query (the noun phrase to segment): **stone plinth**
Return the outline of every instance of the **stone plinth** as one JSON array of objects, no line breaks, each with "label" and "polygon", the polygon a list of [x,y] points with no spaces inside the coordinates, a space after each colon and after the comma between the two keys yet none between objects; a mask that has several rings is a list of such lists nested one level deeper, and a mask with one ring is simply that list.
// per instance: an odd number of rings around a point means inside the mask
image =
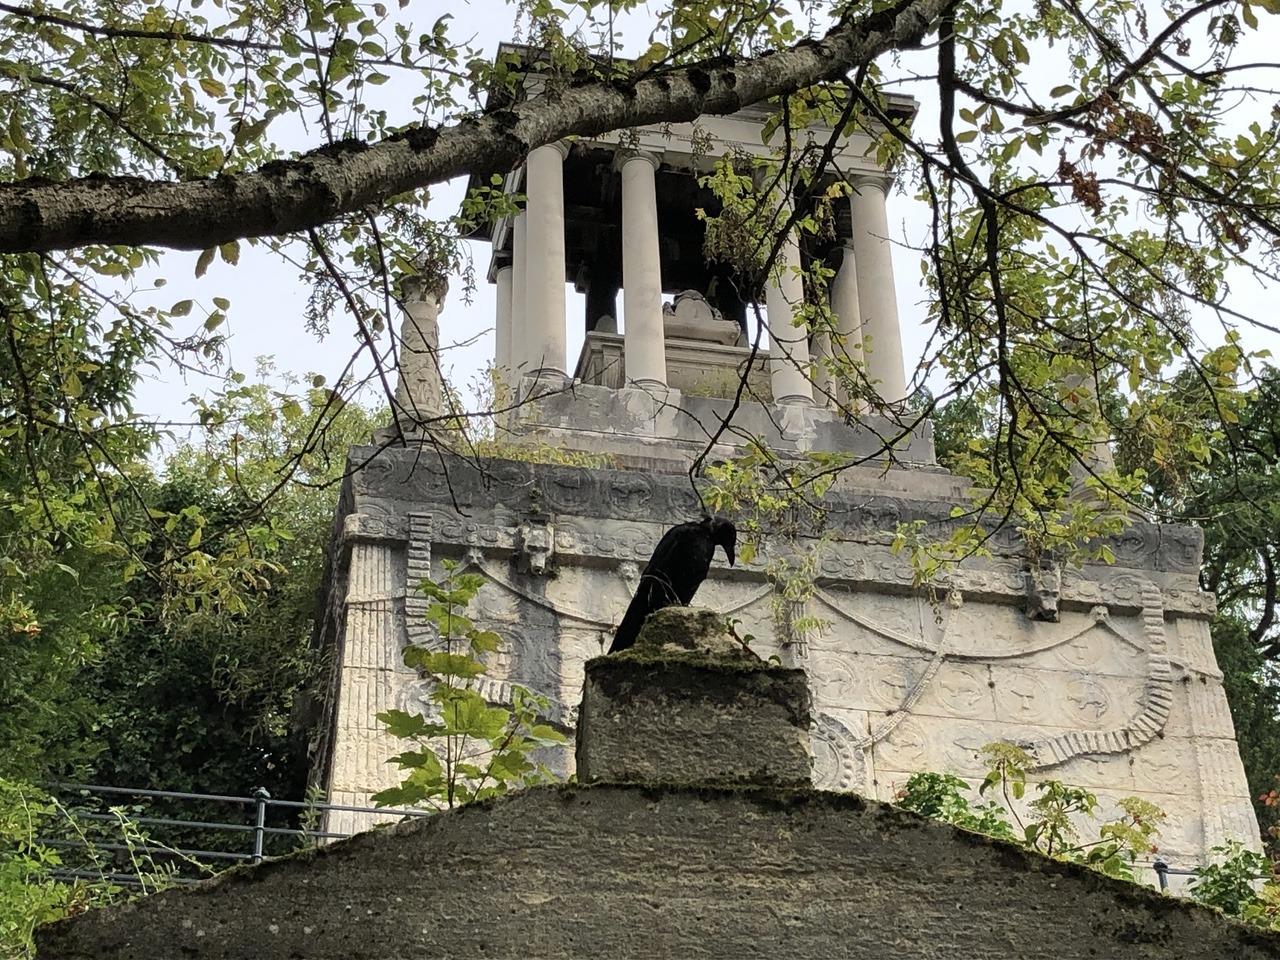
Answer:
[{"label": "stone plinth", "polygon": [[[749,346],[689,338],[679,335],[694,331],[668,321],[664,351],[666,383],[671,388],[693,396],[731,398],[736,395],[743,370],[749,370],[748,381],[750,398],[768,401],[772,396],[765,350],[755,351]],[[586,334],[574,376],[587,385],[620,389],[629,383],[622,335],[596,329]],[[719,325],[737,331],[736,324],[718,321]]]},{"label": "stone plinth", "polygon": [[581,782],[652,782],[698,784],[748,783],[793,786],[810,785],[810,700],[805,671],[767,664],[724,632],[723,619],[712,611],[674,607],[659,611],[647,621],[633,649],[587,662],[577,733],[576,772]]}]

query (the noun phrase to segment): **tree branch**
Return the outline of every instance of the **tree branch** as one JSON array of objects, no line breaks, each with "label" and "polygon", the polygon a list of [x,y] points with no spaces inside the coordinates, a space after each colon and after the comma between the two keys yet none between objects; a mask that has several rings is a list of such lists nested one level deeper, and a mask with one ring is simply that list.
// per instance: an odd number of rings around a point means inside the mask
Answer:
[{"label": "tree branch", "polygon": [[87,177],[65,181],[28,180],[0,186],[0,253],[69,249],[91,244],[151,245],[179,249],[204,249],[236,239],[295,233],[380,203],[393,196],[463,175],[507,171],[518,165],[531,149],[571,136],[593,136],[616,129],[659,122],[686,122],[703,115],[733,113],[747,105],[839,77],[887,52],[918,46],[951,0],[902,0],[872,16],[837,25],[821,40],[806,40],[786,50],[740,61],[718,60],[675,69],[628,84],[597,80],[439,128],[413,128],[370,146],[353,141],[247,172],[198,181],[170,182],[130,178]]}]

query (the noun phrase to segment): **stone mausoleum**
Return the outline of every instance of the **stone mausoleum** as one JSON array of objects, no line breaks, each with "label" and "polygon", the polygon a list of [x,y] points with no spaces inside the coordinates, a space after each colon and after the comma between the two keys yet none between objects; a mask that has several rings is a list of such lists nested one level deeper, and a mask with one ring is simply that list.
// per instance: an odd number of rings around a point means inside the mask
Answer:
[{"label": "stone mausoleum", "polygon": [[[515,682],[551,698],[553,722],[574,729],[586,661],[604,652],[654,545],[667,527],[699,515],[689,464],[716,437],[712,460],[759,436],[781,457],[832,450],[855,460],[824,500],[823,528],[770,544],[761,556],[731,569],[719,558],[695,602],[738,621],[759,654],[805,670],[812,700],[814,784],[889,800],[912,772],[930,770],[980,778],[979,747],[996,740],[1016,741],[1034,752],[1038,774],[1092,789],[1109,815],[1123,795],[1138,795],[1168,811],[1159,854],[1174,867],[1194,865],[1229,837],[1257,843],[1258,833],[1208,628],[1215,601],[1197,587],[1202,540],[1198,529],[1137,521],[1112,544],[1116,563],[1079,569],[1029,557],[1013,531],[996,534],[990,558],[973,558],[946,572],[933,590],[915,589],[909,560],[890,549],[897,524],[916,520],[945,533],[953,505],[969,502],[968,482],[937,467],[927,426],[907,430],[890,414],[907,394],[885,206],[893,175],[873,161],[873,131],[840,137],[819,126],[806,131],[816,143],[834,142],[832,171],[851,185],[830,238],[818,244],[781,238],[784,261],[821,261],[834,271],[830,297],[840,333],[837,344],[784,321],[806,295],[798,273],[776,271],[764,290],[742,290],[730,271],[704,261],[699,210],[715,204],[698,179],[726,152],[762,155],[763,108],[734,115],[541,147],[505,179],[507,191],[527,197],[521,213],[493,228],[489,280],[498,286],[496,329],[495,366],[515,401],[499,423],[499,446],[594,454],[601,466],[573,466],[504,457],[443,456],[422,438],[442,409],[436,347],[444,284],[407,283],[396,423],[389,441],[353,449],[339,510],[321,639],[333,656],[333,678],[315,775],[331,803],[359,805],[400,778],[386,758],[400,750],[374,717],[384,709],[423,710],[426,682],[400,661],[406,644],[431,642],[414,585],[452,558],[486,578],[473,613],[505,639],[485,693],[500,702]],[[819,362],[832,349],[856,353],[879,397],[855,420],[834,408],[849,401]],[[813,557],[814,590],[802,603],[779,603],[766,569],[771,551]],[[370,823],[363,814],[330,812],[329,828],[352,831]],[[584,293],[585,316],[566,316],[566,283]],[[580,356],[566,355],[570,323],[585,330]],[[757,343],[753,303],[773,322]],[[574,769],[569,747],[553,763],[565,775]],[[915,104],[891,99],[889,109],[909,118]]]}]

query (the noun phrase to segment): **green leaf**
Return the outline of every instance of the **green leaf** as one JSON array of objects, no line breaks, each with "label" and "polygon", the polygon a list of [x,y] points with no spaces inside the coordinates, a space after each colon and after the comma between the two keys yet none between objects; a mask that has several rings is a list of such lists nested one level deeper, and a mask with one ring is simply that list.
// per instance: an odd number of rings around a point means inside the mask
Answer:
[{"label": "green leaf", "polygon": [[211,77],[204,77],[199,80],[199,84],[204,92],[210,96],[220,98],[226,96],[227,91],[225,85],[220,81]]},{"label": "green leaf", "polygon": [[387,762],[396,764],[402,769],[411,769],[418,773],[414,778],[414,783],[427,784],[443,776],[444,769],[438,756],[432,750],[422,750],[418,751],[408,751],[391,757]]},{"label": "green leaf", "polygon": [[8,127],[9,140],[17,150],[25,152],[29,151],[31,146],[23,128],[18,110],[16,108],[10,113]]},{"label": "green leaf", "polygon": [[485,674],[486,670],[485,665],[469,655],[440,651],[434,652],[425,647],[411,646],[404,651],[403,659],[406,666],[417,667],[432,676],[444,678],[471,679]]},{"label": "green leaf", "polygon": [[232,241],[222,244],[218,249],[220,255],[223,261],[231,265],[238,264],[240,249],[238,241]]},{"label": "green leaf", "polygon": [[514,781],[519,782],[529,772],[535,769],[534,765],[520,752],[509,750],[495,756],[491,761],[488,770],[490,776],[501,781]]},{"label": "green leaf", "polygon": [[547,745],[562,744],[568,741],[561,732],[546,724],[539,724],[532,727],[526,734],[527,738],[539,745]]},{"label": "green leaf", "polygon": [[471,648],[475,653],[479,654],[496,652],[501,646],[501,637],[495,632],[487,630],[478,630],[472,632],[469,636]]},{"label": "green leaf", "polygon": [[216,248],[209,248],[202,252],[197,261],[195,269],[195,277],[199,278],[204,276],[208,268],[212,263],[216,252]]},{"label": "green leaf", "polygon": [[420,715],[412,714],[395,709],[376,714],[376,719],[385,725],[389,734],[399,738],[410,738],[428,736],[431,728],[426,719]]},{"label": "green leaf", "polygon": [[446,708],[444,719],[452,732],[488,742],[495,740],[505,732],[510,718],[510,712],[500,707],[489,707],[478,694],[460,699]]}]

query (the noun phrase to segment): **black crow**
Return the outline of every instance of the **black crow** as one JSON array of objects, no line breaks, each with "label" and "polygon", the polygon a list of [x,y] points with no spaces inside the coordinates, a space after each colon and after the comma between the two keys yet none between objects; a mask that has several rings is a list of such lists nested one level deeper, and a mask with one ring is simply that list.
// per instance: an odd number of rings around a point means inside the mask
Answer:
[{"label": "black crow", "polygon": [[705,516],[701,521],[682,523],[668,530],[660,540],[642,573],[636,592],[616,633],[609,653],[626,650],[634,644],[644,622],[652,612],[678,603],[687,606],[706,577],[717,545],[723,547],[731,567],[735,562],[736,528],[730,520]]}]

